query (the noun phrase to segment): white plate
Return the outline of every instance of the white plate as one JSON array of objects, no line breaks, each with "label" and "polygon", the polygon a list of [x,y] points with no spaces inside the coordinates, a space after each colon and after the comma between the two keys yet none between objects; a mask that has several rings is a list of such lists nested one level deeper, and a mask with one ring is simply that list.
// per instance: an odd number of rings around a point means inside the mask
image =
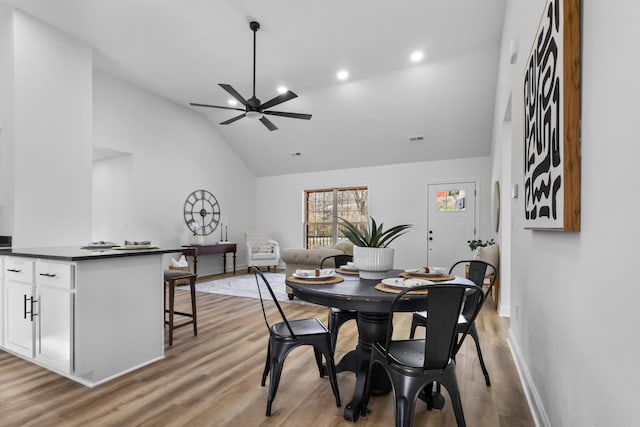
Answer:
[{"label": "white plate", "polygon": [[122,246],[117,246],[112,248],[112,249],[117,250],[137,250],[150,249],[154,249],[158,248],[157,246],[147,245],[124,245]]},{"label": "white plate", "polygon": [[405,289],[428,284],[432,284],[433,282],[427,280],[415,279],[392,278],[382,279],[382,283],[386,285],[394,288]]},{"label": "white plate", "polygon": [[96,244],[92,244],[94,243],[81,247],[83,249],[109,249],[120,245],[114,243]]},{"label": "white plate", "polygon": [[439,277],[444,276],[449,274],[445,271],[435,272],[424,273],[424,268],[420,268],[416,269],[413,269],[405,270],[405,274],[406,273],[416,276],[423,277]]},{"label": "white plate", "polygon": [[296,273],[292,273],[293,277],[301,279],[312,280],[319,280],[326,279],[330,278],[334,276],[334,274],[328,274],[316,276],[315,275],[311,276],[307,275],[299,275]]},{"label": "white plate", "polygon": [[358,268],[354,266],[349,266],[345,264],[345,265],[340,266],[339,268],[345,270],[354,271],[358,271]]}]

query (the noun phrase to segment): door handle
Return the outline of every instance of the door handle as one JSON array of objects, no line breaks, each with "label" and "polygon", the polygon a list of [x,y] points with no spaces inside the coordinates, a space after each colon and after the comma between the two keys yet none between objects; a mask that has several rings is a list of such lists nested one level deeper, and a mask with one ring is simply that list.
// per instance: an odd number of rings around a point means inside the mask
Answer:
[{"label": "door handle", "polygon": [[[30,316],[30,321],[33,322],[34,318],[38,314],[33,312],[33,306],[34,302],[38,302],[38,299],[34,300],[33,296],[27,297],[26,293],[24,296],[24,319],[26,319],[28,313]],[[27,301],[30,301],[30,309],[28,312],[27,309]]]}]

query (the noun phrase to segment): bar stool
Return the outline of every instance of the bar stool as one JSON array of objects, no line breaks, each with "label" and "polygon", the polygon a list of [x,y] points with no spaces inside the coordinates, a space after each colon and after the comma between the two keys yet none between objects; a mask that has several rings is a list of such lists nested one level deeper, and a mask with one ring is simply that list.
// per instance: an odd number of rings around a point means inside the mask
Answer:
[{"label": "bar stool", "polygon": [[[173,333],[174,329],[191,324],[193,324],[194,336],[197,336],[196,298],[195,291],[196,274],[187,271],[173,270],[164,270],[164,287],[165,291],[164,306],[165,317],[164,324],[169,326],[169,345],[172,346],[173,340]],[[192,312],[187,313],[174,310],[175,293],[176,281],[188,280],[190,289]],[[191,320],[175,325],[174,320],[175,315],[185,316],[191,318]],[[169,308],[167,309],[166,301],[167,285],[169,286],[168,292],[169,296]],[[166,314],[169,315],[167,320]]]}]

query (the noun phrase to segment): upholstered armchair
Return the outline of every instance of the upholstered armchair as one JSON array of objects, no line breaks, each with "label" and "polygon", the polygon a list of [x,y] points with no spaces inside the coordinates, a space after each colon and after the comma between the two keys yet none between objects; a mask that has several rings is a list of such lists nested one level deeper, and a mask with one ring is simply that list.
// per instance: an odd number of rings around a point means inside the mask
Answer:
[{"label": "upholstered armchair", "polygon": [[270,233],[256,232],[245,232],[245,237],[247,252],[247,262],[248,272],[253,266],[260,267],[267,267],[268,271],[272,265],[275,271],[280,259],[280,250],[278,242],[276,241]]}]

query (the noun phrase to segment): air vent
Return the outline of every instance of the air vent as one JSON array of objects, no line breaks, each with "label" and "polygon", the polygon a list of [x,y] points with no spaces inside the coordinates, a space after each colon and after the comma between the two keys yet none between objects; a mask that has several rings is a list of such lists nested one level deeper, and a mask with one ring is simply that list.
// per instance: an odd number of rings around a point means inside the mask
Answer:
[{"label": "air vent", "polygon": [[423,142],[424,140],[424,136],[422,135],[419,135],[415,136],[410,136],[409,139],[410,142]]}]

